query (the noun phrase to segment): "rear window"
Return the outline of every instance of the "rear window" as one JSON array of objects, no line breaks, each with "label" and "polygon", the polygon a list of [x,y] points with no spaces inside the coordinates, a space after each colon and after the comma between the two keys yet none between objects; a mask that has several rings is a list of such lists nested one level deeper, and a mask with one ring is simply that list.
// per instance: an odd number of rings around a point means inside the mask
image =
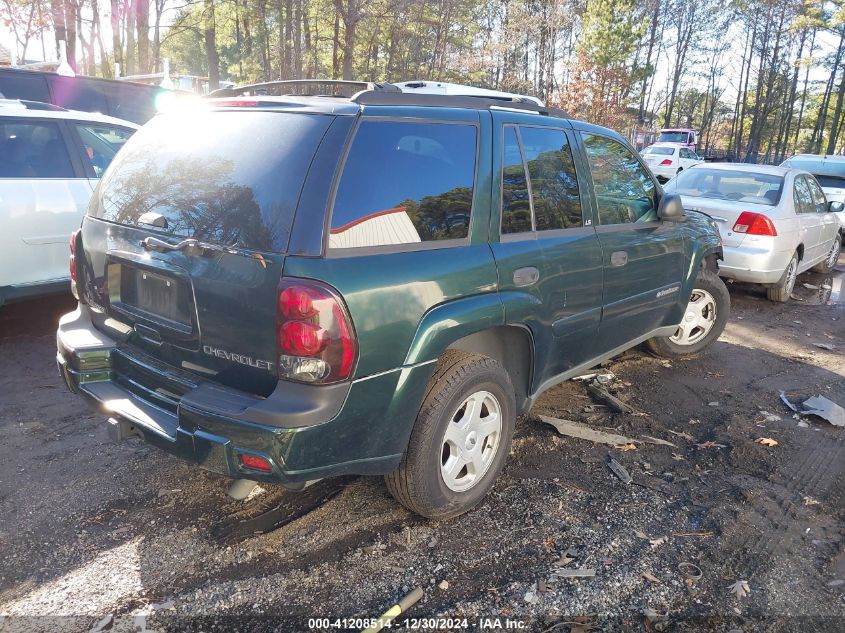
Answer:
[{"label": "rear window", "polygon": [[716,169],[696,168],[683,171],[665,186],[666,190],[685,195],[705,198],[729,200],[741,202],[774,206],[779,203],[784,182],[780,175],[749,172],[738,172]]},{"label": "rear window", "polygon": [[642,153],[644,155],[673,155],[675,148],[673,147],[656,147],[652,146],[644,149]]},{"label": "rear window", "polygon": [[310,162],[333,117],[321,115],[274,112],[225,112],[191,111],[163,115],[154,118],[127,141],[105,173],[89,208],[89,214],[112,222],[136,226],[141,216],[149,212],[160,214],[168,224],[165,229],[139,225],[148,230],[258,250],[283,251],[286,247],[294,212]]},{"label": "rear window", "polygon": [[329,248],[370,247],[460,239],[468,237],[477,148],[477,127],[466,124],[404,122],[396,121],[364,121],[360,126],[349,152],[335,198],[329,240]]}]

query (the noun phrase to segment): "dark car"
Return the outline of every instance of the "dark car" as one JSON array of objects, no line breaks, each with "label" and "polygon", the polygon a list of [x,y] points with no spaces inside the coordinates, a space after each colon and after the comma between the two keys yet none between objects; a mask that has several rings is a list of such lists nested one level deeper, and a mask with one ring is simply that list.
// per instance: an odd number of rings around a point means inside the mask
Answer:
[{"label": "dark car", "polygon": [[533,104],[481,98],[406,94],[375,89],[350,98],[242,97],[209,101],[203,109],[157,116],[127,142],[100,182],[72,249],[79,309],[63,317],[58,332],[58,362],[68,386],[106,414],[115,439],[135,436],[229,477],[302,487],[309,481],[341,474],[385,475],[390,492],[411,510],[429,517],[452,517],[474,506],[491,487],[507,457],[515,422],[549,388],[643,341],[665,356],[689,356],[706,348],[722,331],[730,310],[728,292],[716,273],[722,245],[712,219],[684,212],[678,196],[666,194],[628,144],[618,134]]},{"label": "dark car", "polygon": [[157,110],[157,101],[163,93],[169,97],[174,92],[156,86],[81,76],[69,77],[53,73],[10,68],[0,68],[0,98],[25,100],[48,103],[68,109],[86,112],[96,112],[129,121],[141,125],[154,116]]}]

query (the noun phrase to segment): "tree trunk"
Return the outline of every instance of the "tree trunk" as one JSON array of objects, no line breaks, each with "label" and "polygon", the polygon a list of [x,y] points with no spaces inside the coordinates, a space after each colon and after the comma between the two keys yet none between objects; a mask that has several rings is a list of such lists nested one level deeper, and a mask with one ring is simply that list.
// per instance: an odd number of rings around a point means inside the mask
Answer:
[{"label": "tree trunk", "polygon": [[139,72],[143,74],[150,72],[149,37],[149,0],[135,0],[136,23],[137,35],[138,57],[138,64]]},{"label": "tree trunk", "polygon": [[112,45],[114,58],[114,62],[119,65],[121,74],[125,74],[125,69],[123,61],[121,35],[120,4],[119,0],[110,0],[111,12],[110,20],[112,33]]},{"label": "tree trunk", "polygon": [[207,59],[209,83],[209,91],[219,89],[219,59],[216,47],[216,31],[214,5],[214,0],[204,0],[203,21],[203,27],[204,45]]}]

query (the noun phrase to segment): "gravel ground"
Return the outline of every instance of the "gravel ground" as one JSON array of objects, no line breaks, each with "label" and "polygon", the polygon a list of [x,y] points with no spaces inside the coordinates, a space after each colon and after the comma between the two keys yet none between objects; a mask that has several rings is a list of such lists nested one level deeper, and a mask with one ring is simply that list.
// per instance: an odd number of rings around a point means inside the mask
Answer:
[{"label": "gravel ground", "polygon": [[[65,390],[54,366],[54,321],[72,306],[67,299],[40,300],[0,310],[0,631],[178,630],[209,631],[282,631],[333,630],[334,618],[374,618],[415,587],[424,588],[424,598],[407,612],[409,629],[447,630],[414,618],[453,618],[451,631],[498,625],[533,631],[842,631],[845,627],[845,432],[816,418],[796,419],[777,397],[781,388],[797,401],[819,393],[845,406],[845,293],[841,294],[845,265],[832,278],[809,274],[799,277],[798,300],[782,306],[769,303],[759,289],[732,284],[733,316],[723,337],[700,359],[668,363],[633,350],[605,365],[617,376],[610,390],[638,411],[619,415],[593,403],[580,382],[568,382],[548,392],[518,426],[509,463],[491,494],[473,512],[449,521],[427,522],[398,507],[377,478],[351,478],[322,482],[303,494],[260,488],[244,503],[226,497],[227,482],[136,441],[109,443],[103,420]],[[558,435],[539,415],[566,418],[632,437],[652,436],[675,445],[641,444],[627,451]],[[631,472],[633,483],[625,486],[605,465],[609,454]],[[555,571],[594,569],[594,577],[555,580]],[[748,582],[749,595],[740,598],[727,589],[740,579]],[[678,567],[692,563],[702,578],[688,579]],[[282,527],[254,535],[265,519]],[[773,448],[754,442],[761,436],[777,440]],[[331,618],[320,627],[308,620]],[[802,283],[831,288],[806,289]]]}]

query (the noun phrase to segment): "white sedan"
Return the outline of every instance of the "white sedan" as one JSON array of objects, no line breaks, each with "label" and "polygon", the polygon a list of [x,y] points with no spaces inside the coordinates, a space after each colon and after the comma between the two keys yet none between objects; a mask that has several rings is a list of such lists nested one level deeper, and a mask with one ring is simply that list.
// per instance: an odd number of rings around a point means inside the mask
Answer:
[{"label": "white sedan", "polygon": [[70,292],[68,250],[71,233],[79,228],[94,187],[116,152],[138,127],[133,123],[94,113],[71,111],[45,103],[0,99],[0,262],[0,307],[5,302],[58,292]]},{"label": "white sedan", "polygon": [[660,182],[666,182],[685,169],[704,162],[697,154],[688,148],[669,143],[656,143],[644,149],[641,154],[648,166]]},{"label": "white sedan", "polygon": [[836,264],[841,250],[841,238],[838,230],[839,222],[833,212],[842,211],[842,202],[828,202],[816,179],[808,172],[791,168],[726,163],[699,165],[684,171],[666,186],[665,190],[681,194],[685,209],[703,212],[717,221],[723,243],[724,258],[719,267],[720,276],[765,285],[769,300],[784,302],[790,297],[798,274],[814,267],[821,272],[829,272]]}]

